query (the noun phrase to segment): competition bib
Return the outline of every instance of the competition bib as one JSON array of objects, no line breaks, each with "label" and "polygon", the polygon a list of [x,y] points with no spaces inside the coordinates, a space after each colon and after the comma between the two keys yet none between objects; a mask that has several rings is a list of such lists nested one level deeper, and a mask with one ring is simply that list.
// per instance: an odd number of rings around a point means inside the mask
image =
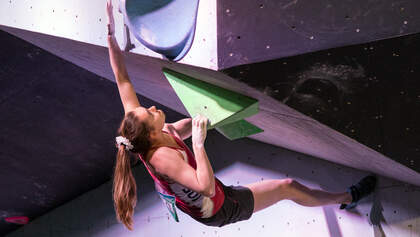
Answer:
[{"label": "competition bib", "polygon": [[168,194],[163,193],[166,192],[157,184],[155,184],[156,191],[158,192],[161,199],[176,222],[179,222],[179,219],[176,210],[176,205],[175,207],[176,200],[175,196]]}]

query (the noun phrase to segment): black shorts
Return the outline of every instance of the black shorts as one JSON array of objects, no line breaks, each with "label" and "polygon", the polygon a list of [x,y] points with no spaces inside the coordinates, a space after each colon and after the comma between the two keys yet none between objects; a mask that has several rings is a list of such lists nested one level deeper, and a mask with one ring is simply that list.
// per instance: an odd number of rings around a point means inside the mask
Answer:
[{"label": "black shorts", "polygon": [[240,221],[249,219],[253,213],[254,205],[254,198],[252,192],[249,188],[241,186],[226,186],[222,184],[225,196],[224,202],[222,206],[216,214],[211,217],[207,218],[193,218],[198,221],[206,225],[211,226],[215,226],[222,227],[222,226]]}]

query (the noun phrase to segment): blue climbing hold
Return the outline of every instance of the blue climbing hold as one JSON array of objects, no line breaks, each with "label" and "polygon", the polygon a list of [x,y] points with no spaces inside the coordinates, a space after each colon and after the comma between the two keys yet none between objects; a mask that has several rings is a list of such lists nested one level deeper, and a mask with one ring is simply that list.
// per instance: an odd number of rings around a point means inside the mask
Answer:
[{"label": "blue climbing hold", "polygon": [[177,61],[183,58],[188,52],[193,42],[198,9],[199,0],[121,0],[120,9],[123,14],[126,23],[132,33],[143,45],[152,50],[163,55],[170,60]]}]

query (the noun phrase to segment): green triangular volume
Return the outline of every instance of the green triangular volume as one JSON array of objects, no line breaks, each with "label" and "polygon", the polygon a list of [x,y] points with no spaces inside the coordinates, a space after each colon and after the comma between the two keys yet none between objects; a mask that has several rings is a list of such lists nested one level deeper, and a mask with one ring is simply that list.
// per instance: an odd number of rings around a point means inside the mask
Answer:
[{"label": "green triangular volume", "polygon": [[201,114],[209,118],[211,124],[209,128],[219,127],[234,123],[252,115],[258,113],[258,101],[252,98],[224,88],[196,79],[184,74],[176,72],[172,70],[164,68],[163,73],[173,88],[191,117]]},{"label": "green triangular volume", "polygon": [[244,120],[240,120],[235,122],[218,127],[216,129],[226,137],[231,140],[234,140],[240,138],[249,136],[258,133],[263,132],[263,130],[252,124]]}]

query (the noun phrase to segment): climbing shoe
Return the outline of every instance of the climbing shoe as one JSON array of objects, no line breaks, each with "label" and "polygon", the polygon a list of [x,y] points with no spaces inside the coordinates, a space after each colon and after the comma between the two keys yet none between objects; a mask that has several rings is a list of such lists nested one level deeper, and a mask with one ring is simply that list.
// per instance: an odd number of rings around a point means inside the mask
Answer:
[{"label": "climbing shoe", "polygon": [[375,176],[370,175],[365,177],[360,181],[356,184],[349,187],[346,191],[347,192],[352,196],[352,202],[349,204],[341,204],[340,209],[344,209],[348,210],[353,208],[356,207],[358,202],[363,198],[367,196],[374,191],[375,187],[376,187],[377,179]]}]

